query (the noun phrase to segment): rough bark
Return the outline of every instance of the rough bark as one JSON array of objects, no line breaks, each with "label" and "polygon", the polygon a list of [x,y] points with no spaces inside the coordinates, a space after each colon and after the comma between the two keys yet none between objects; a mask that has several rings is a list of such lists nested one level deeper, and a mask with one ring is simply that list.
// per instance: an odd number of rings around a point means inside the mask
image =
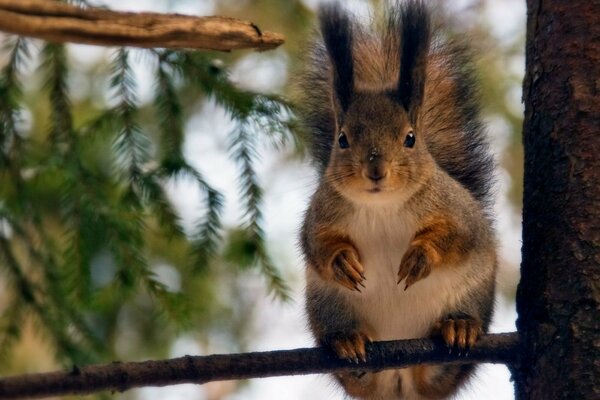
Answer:
[{"label": "rough bark", "polygon": [[36,398],[74,394],[87,394],[107,390],[120,392],[139,386],[162,386],[186,383],[205,383],[209,381],[239,379],[273,376],[307,374],[359,369],[370,370],[404,367],[415,364],[447,362],[473,362],[514,363],[518,353],[518,338],[517,333],[486,335],[467,354],[459,354],[455,351],[450,352],[442,342],[420,339],[374,343],[368,348],[367,361],[359,365],[341,360],[329,351],[321,348],[287,350],[258,353],[202,356],[187,356],[168,360],[135,362],[114,362],[110,364],[75,367],[69,372],[57,372],[0,378],[0,399]]},{"label": "rough bark", "polygon": [[174,14],[136,13],[116,12],[104,9],[84,8],[57,2],[41,0],[0,0],[0,31],[38,38],[53,42],[68,42],[114,46],[132,46],[148,48],[187,48],[226,51],[245,48],[268,50],[277,47],[283,43],[283,36],[276,33],[262,31],[252,23],[225,17],[197,17]]},{"label": "rough bark", "polygon": [[517,399],[600,399],[600,2],[596,0],[527,0],[528,13],[526,54],[524,143],[525,156],[522,275],[517,294],[518,329],[523,338],[522,366],[514,371]]}]

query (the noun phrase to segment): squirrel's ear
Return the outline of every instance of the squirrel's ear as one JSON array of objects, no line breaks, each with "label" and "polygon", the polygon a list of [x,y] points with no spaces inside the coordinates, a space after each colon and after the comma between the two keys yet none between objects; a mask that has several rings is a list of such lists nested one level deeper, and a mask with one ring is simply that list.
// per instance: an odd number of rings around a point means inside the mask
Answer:
[{"label": "squirrel's ear", "polygon": [[399,20],[394,24],[400,31],[399,52],[400,60],[400,67],[397,91],[398,100],[408,112],[411,122],[415,124],[418,111],[423,101],[426,76],[427,61],[430,42],[430,19],[426,8],[421,1],[406,1],[396,16]]},{"label": "squirrel's ear", "polygon": [[353,66],[352,43],[352,27],[350,18],[346,12],[336,2],[320,8],[319,13],[320,27],[326,49],[329,55],[332,67],[334,90],[342,112],[346,112],[350,104],[353,94],[354,87]]}]

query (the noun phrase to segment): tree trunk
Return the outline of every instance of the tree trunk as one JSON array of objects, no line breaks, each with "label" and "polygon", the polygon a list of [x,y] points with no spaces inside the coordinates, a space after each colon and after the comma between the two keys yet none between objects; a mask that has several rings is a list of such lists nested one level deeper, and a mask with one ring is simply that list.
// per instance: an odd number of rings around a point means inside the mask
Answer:
[{"label": "tree trunk", "polygon": [[600,0],[527,0],[528,10],[526,57],[526,74],[524,82],[525,117],[524,132],[525,165],[524,188],[522,275],[517,294],[518,326],[524,344],[521,364],[513,370],[516,383],[517,399],[600,399]]}]

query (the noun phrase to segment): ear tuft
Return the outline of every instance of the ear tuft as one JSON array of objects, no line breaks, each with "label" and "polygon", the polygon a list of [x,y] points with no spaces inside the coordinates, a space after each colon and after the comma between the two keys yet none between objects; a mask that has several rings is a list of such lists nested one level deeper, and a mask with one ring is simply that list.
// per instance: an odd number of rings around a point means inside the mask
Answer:
[{"label": "ear tuft", "polygon": [[352,43],[353,42],[352,31],[352,23],[347,13],[342,9],[338,3],[334,3],[322,7],[319,11],[320,26],[325,46],[327,50],[332,65],[335,94],[343,112],[347,111],[352,98],[354,87]]},{"label": "ear tuft", "polygon": [[397,15],[399,19],[395,25],[400,31],[400,70],[397,91],[398,99],[407,111],[413,123],[416,118],[417,112],[423,102],[426,72],[431,33],[429,13],[423,3],[417,0],[405,1]]}]

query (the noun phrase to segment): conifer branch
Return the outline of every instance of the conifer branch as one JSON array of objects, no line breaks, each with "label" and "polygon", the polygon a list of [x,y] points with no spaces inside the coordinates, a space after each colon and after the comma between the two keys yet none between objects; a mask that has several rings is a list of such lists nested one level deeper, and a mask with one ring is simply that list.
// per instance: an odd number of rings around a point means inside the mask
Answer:
[{"label": "conifer branch", "polygon": [[206,17],[198,17],[174,14],[116,12],[104,9],[85,8],[58,2],[39,0],[0,0],[0,31],[38,38],[52,42],[70,42],[109,46],[131,46],[147,48],[187,48],[226,51],[248,48],[259,50],[267,50],[275,48],[282,44],[284,40],[280,34],[261,30],[253,23],[230,18],[214,16]]},{"label": "conifer branch", "polygon": [[331,352],[322,348],[310,348],[239,354],[200,356],[189,356],[165,360],[137,362],[121,362],[83,367],[74,366],[70,372],[57,372],[0,378],[0,399],[36,398],[74,394],[82,395],[108,390],[121,392],[132,388],[146,386],[165,386],[186,383],[202,384],[211,381],[256,378],[260,377],[325,373],[355,370],[377,371],[390,368],[401,368],[416,364],[431,363],[481,362],[514,364],[518,362],[519,342],[517,332],[483,336],[468,353],[458,354],[455,350],[450,352],[442,342],[428,339],[416,339],[373,343],[368,349],[366,362],[354,363],[339,359]]},{"label": "conifer branch", "polygon": [[248,132],[250,128],[245,120],[235,130],[230,146],[230,151],[240,169],[239,181],[241,195],[244,203],[245,213],[245,227],[248,232],[248,242],[254,249],[255,263],[260,267],[263,274],[267,279],[270,291],[277,297],[286,301],[290,299],[289,289],[279,271],[273,264],[266,250],[265,235],[263,228],[263,219],[261,207],[263,195],[263,191],[258,179],[253,163],[257,159],[255,137]]},{"label": "conifer branch", "polygon": [[[112,102],[93,109],[76,99],[69,90],[70,66],[65,45],[48,42],[42,46],[40,72],[43,76],[48,107],[27,109],[19,80],[30,78],[26,72],[30,39],[9,37],[6,62],[0,70],[0,189],[0,222],[11,230],[0,242],[0,273],[6,273],[10,287],[10,312],[0,318],[0,365],[10,354],[8,346],[18,340],[23,319],[30,318],[36,325],[34,330],[49,342],[58,362],[84,364],[113,357],[116,317],[122,309],[132,306],[141,293],[151,299],[147,320],[154,325],[157,317],[167,317],[179,327],[189,325],[191,305],[186,292],[169,290],[154,270],[148,240],[154,232],[148,234],[149,221],[158,221],[158,230],[169,238],[176,238],[190,250],[193,271],[174,265],[183,276],[197,277],[198,272],[211,273],[208,269],[212,257],[218,256],[223,233],[221,218],[224,197],[204,179],[202,173],[186,162],[182,149],[185,133],[186,112],[183,99],[209,98],[225,109],[234,121],[247,129],[243,140],[238,141],[235,153],[243,157],[242,169],[249,185],[248,219],[257,247],[254,255],[273,288],[278,292],[285,286],[279,272],[268,258],[261,226],[260,187],[253,169],[258,139],[252,136],[258,132],[275,144],[284,143],[292,134],[289,128],[290,114],[284,99],[240,89],[230,81],[227,70],[208,53],[150,49],[139,53],[157,56],[155,113],[146,118],[146,107],[136,99],[137,82],[127,48],[118,48],[109,77]],[[183,230],[179,216],[167,195],[166,184],[183,176],[193,180],[205,195],[205,211],[188,237]],[[105,255],[108,274],[98,279],[96,261]],[[161,151],[153,153],[155,126],[159,128],[157,144]],[[32,117],[36,122],[29,127],[21,114]],[[32,2],[25,0],[7,6],[24,7]],[[62,7],[65,3],[47,1],[48,7]],[[3,8],[9,3],[0,0],[0,31]],[[48,119],[47,129],[36,121]],[[82,125],[77,116],[85,115]],[[53,229],[45,233],[46,224]]]}]

